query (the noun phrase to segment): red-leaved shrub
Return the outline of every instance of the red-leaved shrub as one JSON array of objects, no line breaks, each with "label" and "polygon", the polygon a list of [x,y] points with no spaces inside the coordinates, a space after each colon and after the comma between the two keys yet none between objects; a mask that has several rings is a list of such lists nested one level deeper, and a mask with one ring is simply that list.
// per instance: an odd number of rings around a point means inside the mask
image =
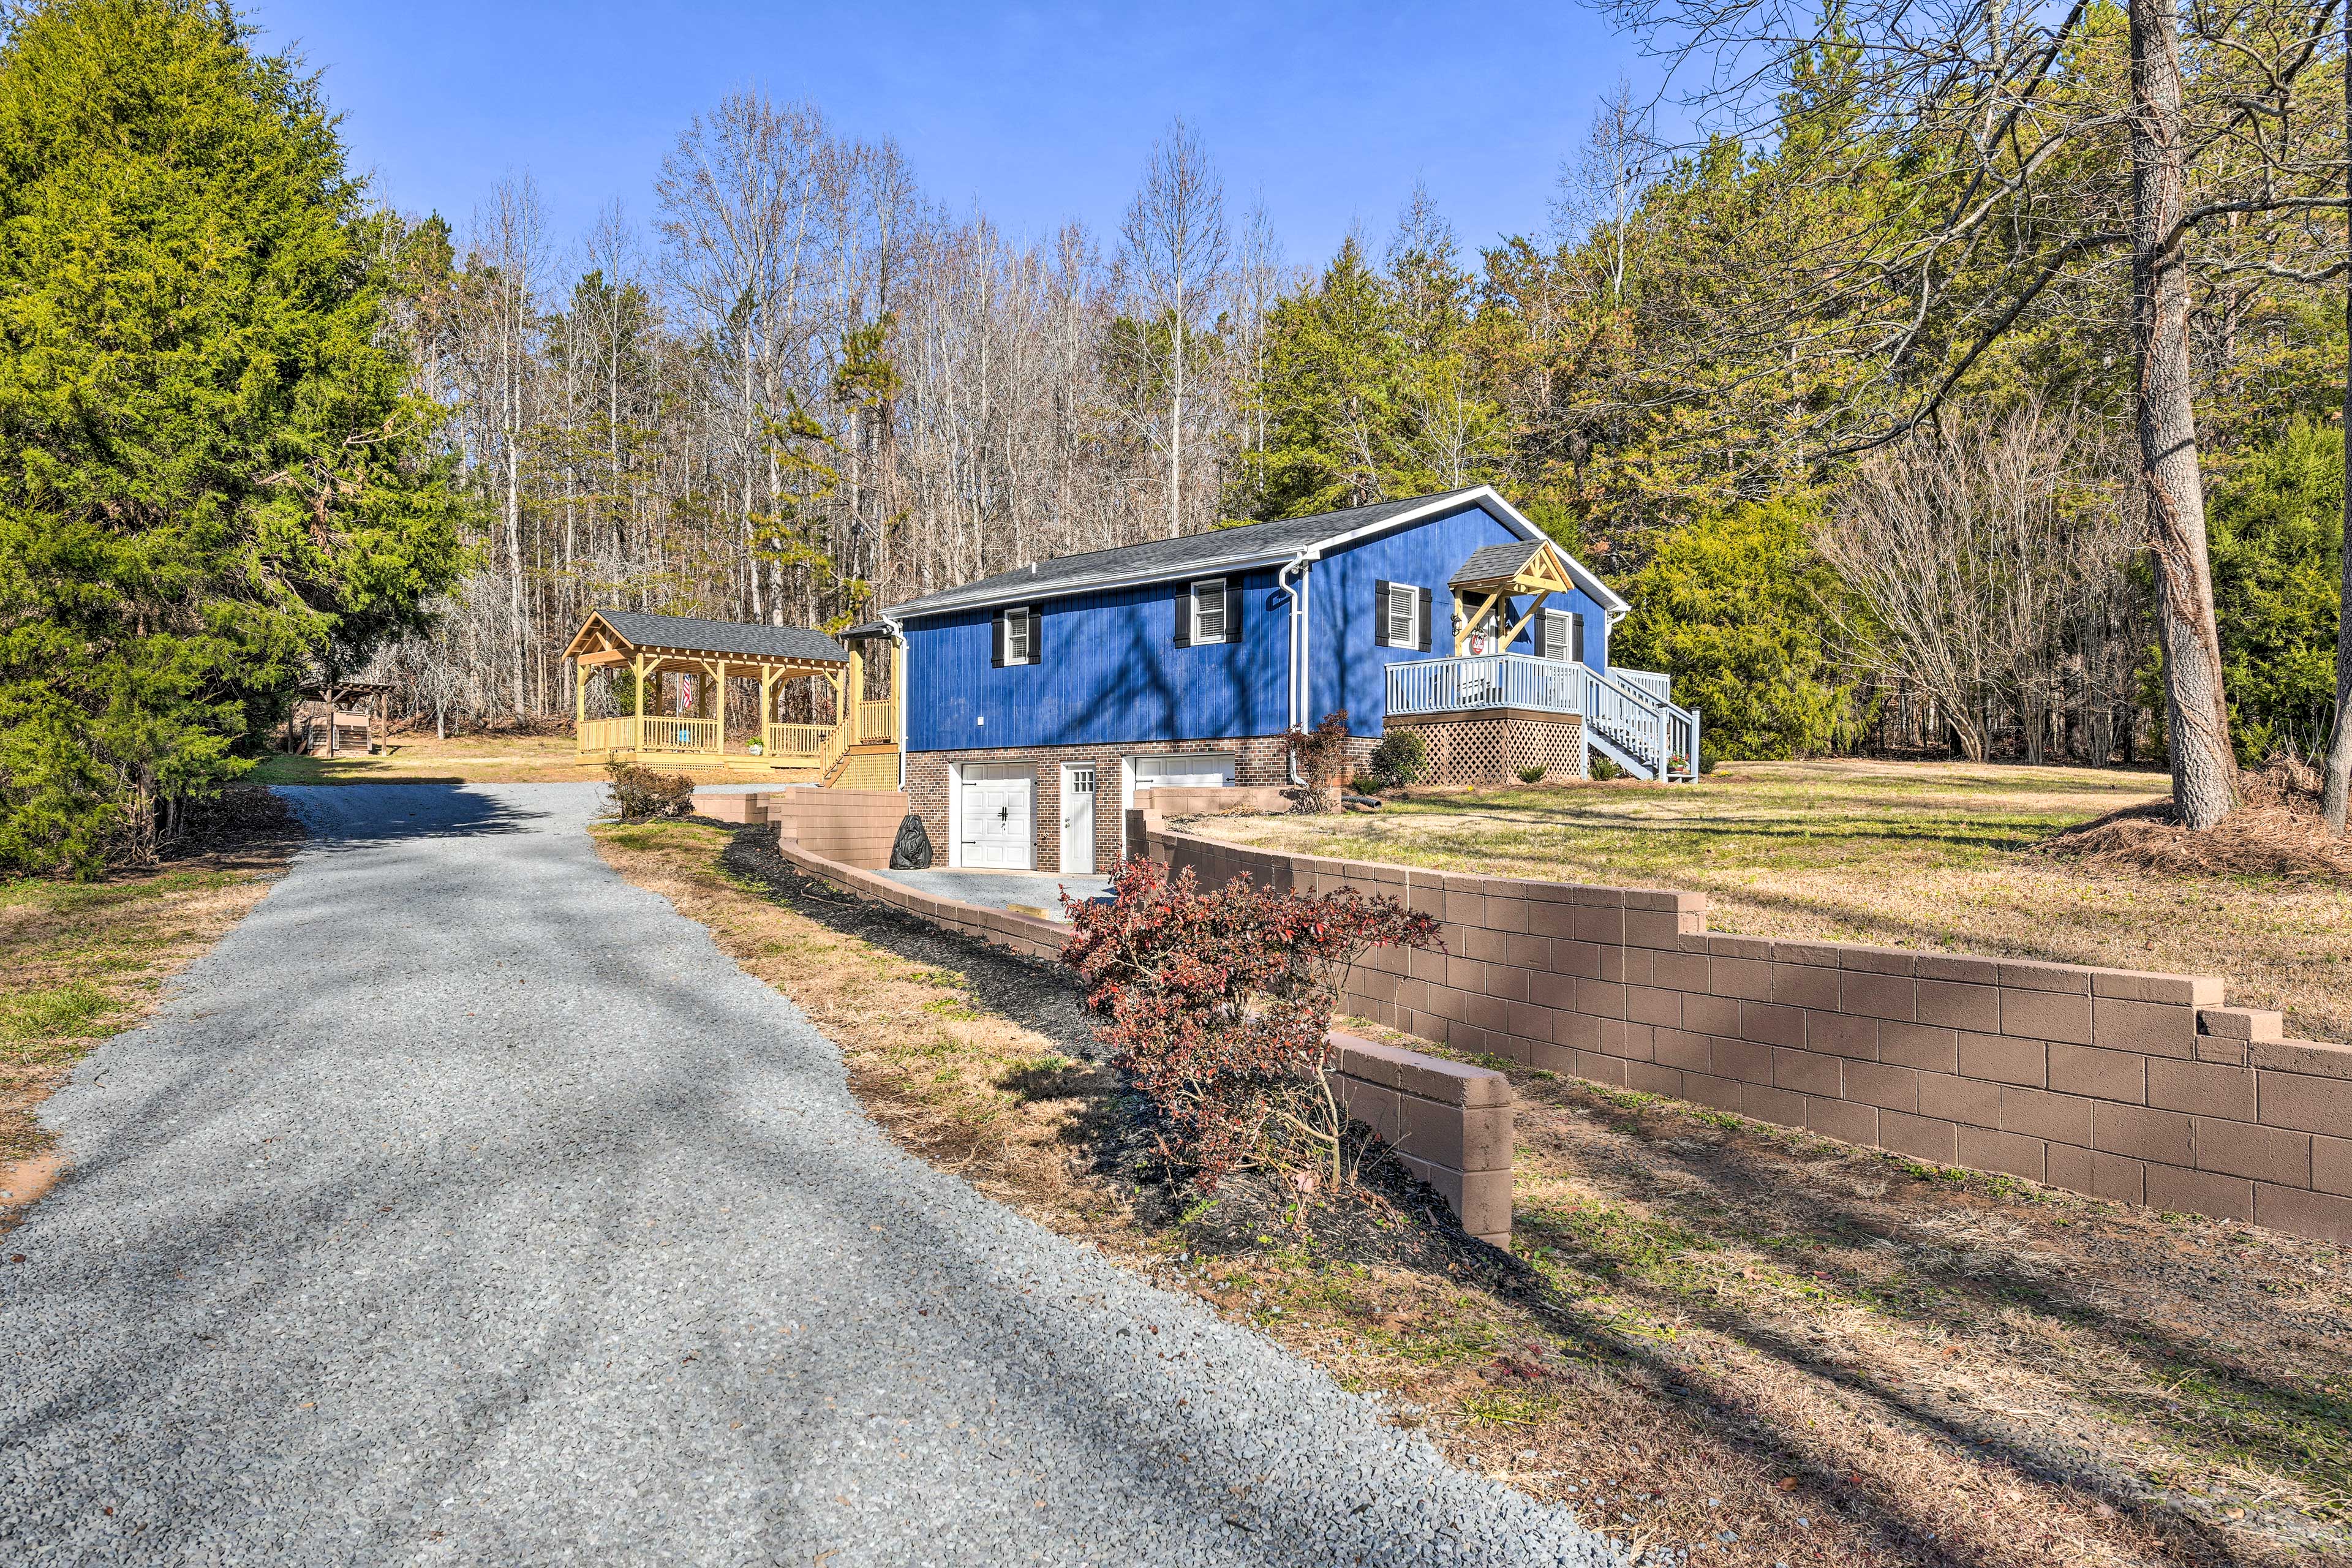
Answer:
[{"label": "red-leaved shrub", "polygon": [[1076,931],[1060,956],[1087,983],[1087,1005],[1105,1018],[1097,1033],[1160,1117],[1164,1154],[1192,1167],[1203,1189],[1236,1167],[1267,1156],[1280,1163],[1305,1140],[1339,1183],[1345,1118],[1333,1100],[1323,1073],[1330,1063],[1329,1024],[1347,970],[1365,951],[1382,945],[1442,950],[1436,921],[1386,898],[1349,891],[1317,896],[1278,891],[1241,879],[1204,891],[1189,868],[1171,878],[1162,865],[1138,858],[1117,868],[1109,902],[1068,902]]}]

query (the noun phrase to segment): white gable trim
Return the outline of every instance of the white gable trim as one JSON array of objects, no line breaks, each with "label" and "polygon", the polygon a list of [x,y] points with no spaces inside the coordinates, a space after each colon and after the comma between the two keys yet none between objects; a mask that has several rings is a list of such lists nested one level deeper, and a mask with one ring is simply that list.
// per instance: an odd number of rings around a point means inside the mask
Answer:
[{"label": "white gable trim", "polygon": [[[1193,561],[1178,567],[1139,572],[1108,573],[1083,578],[1066,579],[1048,584],[1017,584],[929,606],[906,619],[916,620],[972,609],[1035,603],[1123,587],[1180,584],[1220,574],[1230,576],[1258,568],[1319,560],[1334,551],[1475,505],[1524,540],[1552,543],[1579,588],[1613,617],[1630,611],[1630,605],[1556,542],[1504,500],[1490,485],[1441,495],[1406,511],[1297,547]],[[887,621],[898,622],[907,606],[887,606],[878,615]]]}]

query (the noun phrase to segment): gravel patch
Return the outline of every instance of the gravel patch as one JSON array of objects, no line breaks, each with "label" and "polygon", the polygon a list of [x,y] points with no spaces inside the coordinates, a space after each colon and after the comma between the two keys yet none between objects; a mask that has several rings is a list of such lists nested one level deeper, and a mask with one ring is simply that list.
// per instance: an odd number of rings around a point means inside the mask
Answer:
[{"label": "gravel patch", "polygon": [[726,961],[701,930],[604,868],[583,833],[600,785],[289,788],[314,838],[265,903],[184,977],[154,1023],[102,1045],[44,1110],[75,1161],[56,1192],[6,1242],[0,1277],[0,1562],[686,1562],[698,1563],[1603,1563],[1615,1557],[1569,1515],[1450,1467],[1425,1441],[1267,1342],[1033,1225],[900,1152],[856,1111],[837,1054],[785,1000]]}]

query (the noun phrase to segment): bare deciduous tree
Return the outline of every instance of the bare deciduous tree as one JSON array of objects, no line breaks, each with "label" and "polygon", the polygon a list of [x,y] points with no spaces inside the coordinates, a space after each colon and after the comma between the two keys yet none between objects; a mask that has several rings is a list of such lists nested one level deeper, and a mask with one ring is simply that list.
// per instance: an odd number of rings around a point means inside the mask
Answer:
[{"label": "bare deciduous tree", "polygon": [[1143,181],[1122,222],[1123,262],[1139,302],[1147,313],[1141,342],[1151,342],[1154,330],[1164,324],[1169,345],[1166,358],[1167,415],[1158,441],[1167,455],[1167,534],[1172,539],[1184,531],[1184,458],[1188,423],[1187,385],[1204,321],[1213,320],[1226,270],[1228,240],[1222,177],[1214,170],[1194,129],[1180,117],[1155,144],[1148,157]]}]

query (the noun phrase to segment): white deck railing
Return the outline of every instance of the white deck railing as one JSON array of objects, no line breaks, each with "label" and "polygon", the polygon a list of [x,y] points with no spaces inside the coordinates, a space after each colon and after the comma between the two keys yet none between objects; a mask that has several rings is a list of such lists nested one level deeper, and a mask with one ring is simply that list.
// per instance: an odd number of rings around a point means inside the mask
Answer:
[{"label": "white deck railing", "polygon": [[1573,662],[1506,654],[1391,663],[1387,668],[1387,713],[1404,715],[1437,714],[1505,706],[1562,714],[1580,713],[1584,667]]}]

